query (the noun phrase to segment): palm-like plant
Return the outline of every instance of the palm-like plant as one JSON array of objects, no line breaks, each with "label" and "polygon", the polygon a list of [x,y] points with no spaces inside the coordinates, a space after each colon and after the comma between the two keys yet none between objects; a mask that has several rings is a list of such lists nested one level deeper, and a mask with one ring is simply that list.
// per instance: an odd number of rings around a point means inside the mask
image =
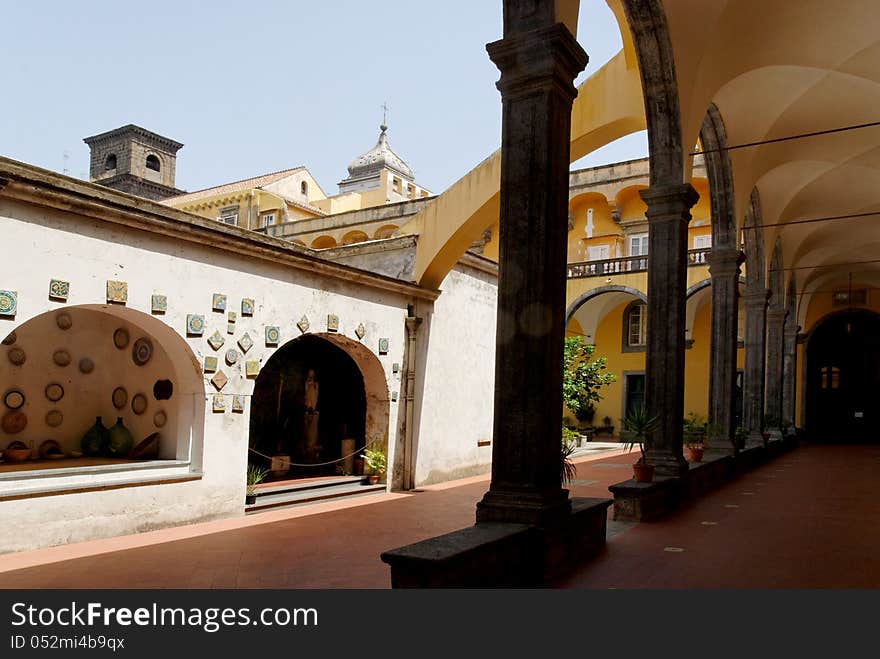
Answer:
[{"label": "palm-like plant", "polygon": [[659,421],[657,416],[649,416],[645,407],[640,405],[632,408],[627,415],[625,419],[621,419],[623,428],[621,435],[627,446],[627,450],[630,451],[638,444],[641,454],[640,463],[645,464],[647,460],[645,444],[646,438],[648,434],[657,428]]},{"label": "palm-like plant", "polygon": [[251,463],[249,463],[247,467],[246,478],[246,494],[249,496],[255,495],[256,491],[256,486],[264,480],[269,473],[267,468]]},{"label": "palm-like plant", "polygon": [[563,426],[562,442],[561,447],[561,480],[563,485],[569,484],[573,480],[577,473],[577,469],[571,458],[576,448],[576,433],[573,431]]}]

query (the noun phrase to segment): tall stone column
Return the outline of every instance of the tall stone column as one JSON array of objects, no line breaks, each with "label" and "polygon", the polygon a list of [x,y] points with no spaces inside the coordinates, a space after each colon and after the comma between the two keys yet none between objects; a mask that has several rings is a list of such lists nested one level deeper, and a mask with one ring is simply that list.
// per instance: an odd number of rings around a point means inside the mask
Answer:
[{"label": "tall stone column", "polygon": [[795,425],[796,399],[797,342],[798,333],[800,329],[793,315],[789,312],[784,325],[783,359],[782,398],[782,413],[781,418],[784,424]]},{"label": "tall stone column", "polygon": [[554,20],[552,3],[506,1],[504,9],[504,38],[487,46],[490,57],[502,72],[498,85],[502,98],[502,151],[500,197],[499,272],[492,477],[489,490],[477,505],[477,523],[496,521],[543,525],[567,516],[572,508],[567,491],[561,487],[560,465],[562,392],[561,387],[565,309],[569,151],[572,102],[577,93],[572,80],[587,64],[587,56],[567,28]]},{"label": "tall stone column", "polygon": [[710,430],[707,448],[731,453],[733,447],[732,441],[735,431],[736,399],[738,314],[740,266],[745,258],[738,249],[713,249],[709,258],[712,287],[712,306],[709,383],[709,416]]},{"label": "tall stone column", "polygon": [[765,422],[767,429],[775,439],[781,438],[782,399],[784,350],[784,326],[787,312],[783,307],[771,306],[767,312],[767,364],[766,377]]},{"label": "tall stone column", "polygon": [[748,287],[744,297],[746,314],[745,359],[743,394],[744,404],[744,424],[749,432],[747,446],[763,446],[762,434],[764,419],[765,350],[766,340],[766,316],[769,291],[761,285]]},{"label": "tall stone column", "polygon": [[647,206],[649,236],[646,371],[646,403],[649,416],[657,418],[657,428],[648,434],[646,446],[648,462],[655,465],[657,475],[680,476],[687,472],[688,466],[682,454],[684,393],[687,239],[688,224],[691,218],[690,209],[698,199],[698,194],[690,184],[654,186],[639,193]]}]

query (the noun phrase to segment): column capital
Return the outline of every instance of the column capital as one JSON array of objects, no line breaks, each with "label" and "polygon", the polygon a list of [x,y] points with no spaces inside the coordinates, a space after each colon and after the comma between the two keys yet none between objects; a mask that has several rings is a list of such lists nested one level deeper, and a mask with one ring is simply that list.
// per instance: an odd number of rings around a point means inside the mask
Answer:
[{"label": "column capital", "polygon": [[490,58],[500,70],[501,77],[496,86],[505,98],[528,94],[538,90],[553,88],[563,92],[573,100],[578,94],[572,80],[586,67],[589,57],[565,25],[558,24],[512,35],[488,44],[486,48]]},{"label": "column capital", "polygon": [[775,307],[770,307],[767,311],[767,320],[768,324],[783,324],[788,313],[788,312],[785,308]]},{"label": "column capital", "polygon": [[710,273],[713,277],[717,275],[738,275],[741,265],[745,259],[744,255],[739,249],[725,248],[713,248],[708,256],[708,260]]},{"label": "column capital", "polygon": [[648,207],[647,215],[649,220],[660,219],[667,215],[674,216],[678,219],[694,205],[699,199],[699,194],[689,182],[683,184],[661,185],[655,185],[639,191],[639,195]]},{"label": "column capital", "polygon": [[741,296],[747,305],[754,306],[766,305],[766,304],[770,297],[770,292],[768,289],[761,287],[755,288],[751,287],[747,287],[746,291]]}]

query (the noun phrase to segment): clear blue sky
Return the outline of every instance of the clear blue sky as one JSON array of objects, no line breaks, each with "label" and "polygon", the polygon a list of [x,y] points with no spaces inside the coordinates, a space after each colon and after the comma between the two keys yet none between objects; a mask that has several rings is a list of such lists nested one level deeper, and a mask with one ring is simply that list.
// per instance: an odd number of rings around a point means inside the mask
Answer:
[{"label": "clear blue sky", "polygon": [[[86,179],[89,153],[81,138],[133,123],[184,143],[177,162],[177,186],[188,191],[305,164],[328,194],[335,194],[349,162],[374,144],[382,117],[381,104],[388,101],[389,144],[413,167],[418,182],[436,193],[445,189],[500,146],[500,97],[494,85],[499,74],[486,55],[485,44],[501,37],[501,0],[444,0],[440,2],[337,0],[217,1],[157,0],[141,3],[100,0],[31,0],[4,3],[0,32],[5,98],[0,107],[0,155]],[[579,40],[591,58],[583,80],[620,49],[620,34],[605,0],[582,0]],[[575,163],[581,167],[646,155],[644,132],[617,142]]]}]

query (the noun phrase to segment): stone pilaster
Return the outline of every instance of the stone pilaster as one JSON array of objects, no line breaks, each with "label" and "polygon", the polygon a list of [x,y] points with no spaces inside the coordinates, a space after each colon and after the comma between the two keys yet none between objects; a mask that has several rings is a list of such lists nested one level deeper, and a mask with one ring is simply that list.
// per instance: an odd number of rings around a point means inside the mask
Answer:
[{"label": "stone pilaster", "polygon": [[567,491],[561,487],[560,460],[562,392],[561,385],[565,306],[570,125],[572,103],[577,93],[572,80],[587,64],[587,56],[567,28],[560,22],[540,27],[542,18],[553,4],[505,3],[505,38],[487,46],[490,57],[502,72],[498,85],[502,98],[502,153],[500,195],[499,277],[492,477],[489,490],[477,505],[476,522],[510,522],[542,526],[569,515],[571,506]]},{"label": "stone pilaster", "polygon": [[797,358],[797,339],[800,328],[792,314],[788,314],[784,326],[782,394],[782,413],[781,417],[783,424],[795,426],[796,398]]},{"label": "stone pilaster", "polygon": [[748,288],[744,296],[746,315],[745,360],[743,393],[744,409],[744,424],[749,432],[747,446],[763,446],[762,434],[764,419],[765,350],[766,342],[766,316],[769,291],[762,286]]},{"label": "stone pilaster", "polygon": [[687,238],[690,209],[699,197],[690,183],[682,185],[654,186],[639,193],[647,206],[649,234],[646,373],[646,403],[649,416],[657,418],[657,428],[648,434],[646,445],[648,461],[654,464],[658,475],[679,476],[687,472],[688,467],[682,452],[684,392]]},{"label": "stone pilaster", "polygon": [[402,398],[404,406],[402,417],[401,431],[402,441],[398,443],[398,449],[395,453],[394,468],[392,474],[392,489],[401,490],[409,490],[415,488],[415,423],[414,419],[415,401],[415,390],[417,347],[418,332],[423,322],[423,318],[414,316],[410,313],[405,320],[407,339],[407,345],[404,357]]},{"label": "stone pilaster", "polygon": [[781,439],[782,393],[783,366],[784,330],[785,319],[787,313],[785,309],[771,306],[767,312],[767,356],[766,379],[765,408],[764,417],[765,431],[769,431],[774,439]]},{"label": "stone pilaster", "polygon": [[708,449],[731,452],[734,447],[732,440],[735,433],[735,407],[736,399],[738,312],[740,266],[744,259],[742,253],[735,249],[713,249],[709,258],[712,287],[712,306],[709,385],[709,418],[710,428]]}]

